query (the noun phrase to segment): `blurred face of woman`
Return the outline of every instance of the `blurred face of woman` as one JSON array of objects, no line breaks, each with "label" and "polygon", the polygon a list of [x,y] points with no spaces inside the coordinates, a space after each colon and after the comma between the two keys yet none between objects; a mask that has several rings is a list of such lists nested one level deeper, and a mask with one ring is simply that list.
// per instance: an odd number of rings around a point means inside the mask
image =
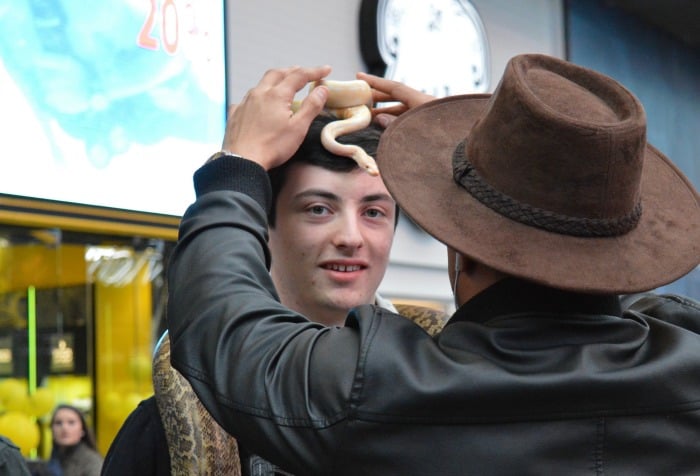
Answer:
[{"label": "blurred face of woman", "polygon": [[70,446],[78,444],[83,436],[85,431],[82,425],[80,416],[74,410],[62,408],[57,411],[52,422],[52,433],[56,444],[63,446]]}]

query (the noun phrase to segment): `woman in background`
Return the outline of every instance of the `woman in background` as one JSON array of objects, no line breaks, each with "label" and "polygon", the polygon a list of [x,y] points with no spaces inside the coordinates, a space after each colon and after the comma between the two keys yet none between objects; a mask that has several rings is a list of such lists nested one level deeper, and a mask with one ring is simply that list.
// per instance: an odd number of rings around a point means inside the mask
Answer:
[{"label": "woman in background", "polygon": [[42,474],[48,476],[99,476],[102,468],[103,458],[97,451],[94,438],[87,425],[83,413],[77,408],[69,405],[61,404],[55,408],[51,421],[52,441],[52,451],[50,459]]}]

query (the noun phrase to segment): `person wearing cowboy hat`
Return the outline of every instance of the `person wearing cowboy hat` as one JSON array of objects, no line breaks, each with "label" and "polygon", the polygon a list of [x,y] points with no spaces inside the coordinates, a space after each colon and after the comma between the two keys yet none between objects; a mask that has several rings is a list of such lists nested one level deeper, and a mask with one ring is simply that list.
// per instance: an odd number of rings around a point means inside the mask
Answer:
[{"label": "person wearing cowboy hat", "polygon": [[402,112],[383,133],[377,155],[380,173],[389,191],[412,220],[446,245],[457,310],[435,338],[394,313],[367,304],[351,310],[343,327],[323,327],[280,305],[270,279],[266,215],[270,200],[266,170],[285,162],[296,150],[312,118],[322,109],[328,93],[323,86],[313,89],[295,114],[289,115],[289,105],[297,90],[330,74],[330,67],[270,69],[230,115],[223,145],[231,154],[204,165],[194,175],[197,198],[182,217],[178,244],[170,260],[168,317],[172,364],[188,379],[210,414],[244,446],[295,474],[313,475],[700,474],[700,304],[688,297],[644,295],[623,311],[619,295],[646,292],[683,276],[700,263],[700,197],[672,162],[646,141],[646,117],[641,103],[618,82],[594,71],[543,54],[512,57],[494,94],[456,96],[436,100],[393,81],[359,73],[374,89],[374,100],[401,102],[376,117]]}]

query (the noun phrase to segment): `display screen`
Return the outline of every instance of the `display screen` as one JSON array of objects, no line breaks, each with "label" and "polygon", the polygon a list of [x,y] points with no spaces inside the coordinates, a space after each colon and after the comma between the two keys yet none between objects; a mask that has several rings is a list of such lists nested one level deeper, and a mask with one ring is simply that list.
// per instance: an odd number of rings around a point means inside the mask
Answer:
[{"label": "display screen", "polygon": [[0,193],[168,215],[181,215],[194,198],[192,174],[220,145],[225,125],[224,1],[209,0],[102,0],[94,3],[81,0],[12,0],[0,4],[0,155],[3,167],[0,176]]}]

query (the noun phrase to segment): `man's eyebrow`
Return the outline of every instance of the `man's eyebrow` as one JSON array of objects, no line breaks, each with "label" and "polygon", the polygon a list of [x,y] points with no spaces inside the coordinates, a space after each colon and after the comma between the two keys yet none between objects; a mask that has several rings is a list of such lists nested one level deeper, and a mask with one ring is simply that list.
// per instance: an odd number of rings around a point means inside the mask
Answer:
[{"label": "man's eyebrow", "polygon": [[364,197],[363,196],[362,202],[388,201],[395,204],[395,200],[388,194],[383,193],[379,193],[377,194],[368,195]]},{"label": "man's eyebrow", "polygon": [[[334,193],[324,189],[307,189],[296,194],[293,198],[298,199],[313,197],[322,198],[333,201],[342,201],[340,196]],[[376,193],[378,194],[373,194],[362,197],[362,203],[368,203],[380,201],[387,201],[395,204],[395,201],[391,195],[384,193]]]},{"label": "man's eyebrow", "polygon": [[308,189],[294,195],[293,199],[299,199],[311,197],[316,197],[323,198],[334,201],[339,201],[341,200],[339,196],[327,190],[321,189]]}]

